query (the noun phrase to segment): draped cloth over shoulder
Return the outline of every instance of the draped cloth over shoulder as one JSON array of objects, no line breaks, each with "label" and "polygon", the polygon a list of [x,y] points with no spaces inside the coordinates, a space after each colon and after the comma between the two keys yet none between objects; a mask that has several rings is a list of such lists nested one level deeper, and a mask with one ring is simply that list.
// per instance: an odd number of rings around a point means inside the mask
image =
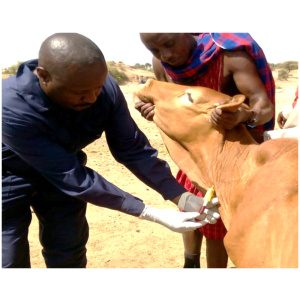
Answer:
[{"label": "draped cloth over shoulder", "polygon": [[[166,63],[162,62],[163,67],[175,83],[186,85],[191,85],[207,87],[221,92],[221,87],[223,76],[223,56],[222,54],[224,50],[232,51],[239,50],[244,50],[253,58],[262,81],[264,84],[270,101],[275,105],[275,84],[269,66],[262,50],[259,46],[248,33],[199,33],[196,48],[184,66],[180,67],[174,67]],[[199,196],[203,196],[200,190],[200,185],[193,179],[198,177],[193,172],[197,173],[197,169],[193,167],[193,171],[190,175],[190,180],[180,169],[177,175],[178,182],[191,192]],[[199,229],[207,238],[214,239],[223,239],[227,232],[223,223],[220,218],[215,226],[209,224]],[[272,119],[264,125],[258,127],[258,131],[272,130],[274,127],[275,113]],[[175,142],[163,136],[169,147],[178,147]],[[187,154],[183,152],[181,156],[184,160],[188,159]]]}]

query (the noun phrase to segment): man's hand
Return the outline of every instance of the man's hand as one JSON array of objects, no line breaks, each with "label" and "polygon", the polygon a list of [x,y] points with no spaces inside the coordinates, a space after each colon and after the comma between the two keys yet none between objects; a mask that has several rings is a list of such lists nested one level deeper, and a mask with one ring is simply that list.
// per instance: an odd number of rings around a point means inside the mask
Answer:
[{"label": "man's hand", "polygon": [[277,121],[277,122],[280,128],[282,129],[284,126],[287,120],[284,116],[282,111],[278,114]]},{"label": "man's hand", "polygon": [[249,118],[249,112],[245,111],[243,108],[239,108],[235,113],[223,111],[219,108],[214,108],[216,109],[213,109],[210,116],[210,120],[214,125],[222,127],[225,129],[230,130],[232,129],[239,124],[244,122],[248,120]]},{"label": "man's hand", "polygon": [[137,109],[141,114],[141,115],[149,121],[153,121],[154,113],[154,111],[155,107],[153,103],[146,103],[139,99],[138,97],[134,97],[134,104],[135,109]]},{"label": "man's hand", "polygon": [[182,232],[193,231],[207,224],[206,221],[195,222],[194,218],[198,218],[200,217],[199,213],[195,212],[181,212],[169,209],[160,209],[151,207],[146,205],[145,209],[144,209],[139,218],[155,222],[162,225],[175,232],[184,233]]},{"label": "man's hand", "polygon": [[[193,194],[189,192],[184,192],[179,199],[178,203],[178,207],[183,210],[187,212],[199,212],[203,204],[203,198],[196,196]],[[217,207],[219,204],[219,202],[217,198],[212,198],[210,202],[209,201],[203,213],[198,217],[196,218],[202,221],[202,223],[206,223],[215,224],[220,217]]]}]

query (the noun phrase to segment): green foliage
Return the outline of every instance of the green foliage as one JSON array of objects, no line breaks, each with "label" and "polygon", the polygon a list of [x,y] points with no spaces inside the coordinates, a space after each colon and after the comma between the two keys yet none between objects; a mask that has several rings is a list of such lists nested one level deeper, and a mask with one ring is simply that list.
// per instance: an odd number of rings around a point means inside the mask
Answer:
[{"label": "green foliage", "polygon": [[115,65],[117,64],[113,61],[107,61],[107,63],[106,61],[107,65]]},{"label": "green foliage", "polygon": [[[122,84],[128,81],[129,81],[129,79],[125,73],[121,71],[124,70],[124,66],[123,65],[121,66],[119,65],[117,69],[117,63],[116,63],[113,61],[108,61],[106,62],[107,66],[109,75],[110,75],[116,80],[118,84]],[[120,71],[118,69],[118,68],[122,70]]]},{"label": "green foliage", "polygon": [[132,65],[133,68],[138,69],[145,69],[145,66],[138,63],[136,63],[133,67]]},{"label": "green foliage", "polygon": [[273,63],[268,63],[269,67],[270,67],[271,71],[274,71],[276,67],[277,66]]},{"label": "green foliage", "polygon": [[110,65],[106,65],[108,66],[108,71],[109,75],[110,75],[115,79],[118,84],[123,84],[129,80],[129,79],[125,73],[120,71],[115,67]]},{"label": "green foliage", "polygon": [[137,63],[133,66],[132,67],[136,69],[148,70],[150,69],[152,65],[148,63],[144,64],[145,65]]},{"label": "green foliage", "polygon": [[283,69],[279,69],[278,72],[278,79],[284,80],[288,79],[289,74],[289,70],[285,69],[281,68]]},{"label": "green foliage", "polygon": [[279,69],[283,67],[282,63],[279,63],[275,64],[275,69]]},{"label": "green foliage", "polygon": [[283,63],[283,68],[287,69],[289,71],[293,70],[298,69],[298,62],[296,61],[287,61]]},{"label": "green foliage", "polygon": [[298,69],[298,61],[288,61],[284,62],[275,64],[271,64],[275,66],[275,69],[285,69],[289,71]]},{"label": "green foliage", "polygon": [[113,61],[107,61],[106,63],[108,68],[116,66],[116,63]]},{"label": "green foliage", "polygon": [[15,64],[9,67],[2,70],[2,73],[5,74],[11,74],[15,75],[16,74],[19,67],[23,62],[19,61],[18,60],[17,64]]}]

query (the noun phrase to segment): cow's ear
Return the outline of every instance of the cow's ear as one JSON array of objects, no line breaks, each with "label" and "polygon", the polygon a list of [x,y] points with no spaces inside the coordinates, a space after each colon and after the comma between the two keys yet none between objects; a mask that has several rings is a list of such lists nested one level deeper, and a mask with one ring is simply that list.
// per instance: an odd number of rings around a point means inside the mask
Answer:
[{"label": "cow's ear", "polygon": [[250,109],[247,105],[242,102],[244,102],[246,98],[244,95],[240,94],[236,95],[234,95],[230,101],[224,104],[218,105],[217,108],[219,108],[223,111],[231,112],[233,113],[237,111],[240,106],[243,106]]}]

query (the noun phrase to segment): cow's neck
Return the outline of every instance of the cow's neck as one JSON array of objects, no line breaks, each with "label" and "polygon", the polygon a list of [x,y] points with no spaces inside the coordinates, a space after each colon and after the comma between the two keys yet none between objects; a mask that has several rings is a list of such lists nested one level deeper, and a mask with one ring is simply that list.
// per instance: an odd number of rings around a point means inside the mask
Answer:
[{"label": "cow's neck", "polygon": [[236,204],[230,203],[231,207],[228,206],[227,199],[231,199],[231,194],[237,192],[238,187],[242,189],[241,178],[245,179],[249,165],[247,158],[250,152],[255,149],[257,144],[248,132],[244,126],[240,126],[230,131],[221,132],[214,130],[203,139],[203,136],[193,143],[189,143],[186,147],[199,168],[203,178],[203,181],[207,187],[214,185],[216,193],[221,203],[223,214],[224,223],[228,226],[225,219],[230,220],[233,213],[233,209],[237,209]]}]

